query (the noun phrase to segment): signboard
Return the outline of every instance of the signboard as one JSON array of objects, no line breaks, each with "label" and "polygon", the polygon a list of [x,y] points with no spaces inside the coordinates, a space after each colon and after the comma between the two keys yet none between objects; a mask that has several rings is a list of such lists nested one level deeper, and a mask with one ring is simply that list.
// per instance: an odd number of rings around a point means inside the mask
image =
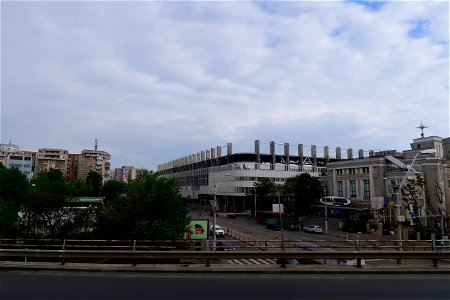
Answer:
[{"label": "signboard", "polygon": [[195,220],[191,220],[185,233],[184,234],[183,238],[187,240],[201,240],[208,239],[209,220],[207,219],[193,219]]},{"label": "signboard", "polygon": [[275,212],[279,212],[284,213],[284,204],[272,204],[272,211]]}]

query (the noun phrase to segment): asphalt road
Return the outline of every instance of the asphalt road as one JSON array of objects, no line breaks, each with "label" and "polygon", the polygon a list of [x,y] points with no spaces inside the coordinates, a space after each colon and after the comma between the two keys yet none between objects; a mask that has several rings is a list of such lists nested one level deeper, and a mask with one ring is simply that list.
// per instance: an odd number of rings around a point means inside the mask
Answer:
[{"label": "asphalt road", "polygon": [[353,276],[345,275],[280,275],[198,274],[144,274],[47,272],[28,272],[10,271],[0,273],[0,299],[4,300],[17,299],[203,299],[259,299],[377,299],[406,299],[410,300],[419,299],[450,299],[450,278],[445,275],[441,276],[433,275],[398,275],[394,276],[378,275],[357,275]]}]

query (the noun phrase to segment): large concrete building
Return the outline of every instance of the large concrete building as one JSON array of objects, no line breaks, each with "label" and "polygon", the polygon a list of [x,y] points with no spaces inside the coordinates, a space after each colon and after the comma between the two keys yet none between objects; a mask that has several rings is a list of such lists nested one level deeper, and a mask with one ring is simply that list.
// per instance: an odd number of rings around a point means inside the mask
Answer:
[{"label": "large concrete building", "polygon": [[20,151],[19,148],[19,146],[11,143],[10,141],[8,144],[0,144],[0,163],[3,163],[4,161],[4,160],[8,154],[17,153]]},{"label": "large concrete building", "polygon": [[[183,197],[195,199],[205,204],[216,195],[218,202],[218,207],[221,212],[237,212],[249,209],[253,211],[255,204],[249,198],[254,188],[254,184],[261,178],[267,178],[278,184],[282,184],[288,179],[302,173],[308,173],[316,177],[325,176],[327,162],[344,158],[353,153],[350,148],[343,155],[341,147],[331,153],[329,147],[305,146],[303,144],[291,145],[289,143],[277,144],[275,142],[265,143],[256,140],[254,153],[233,153],[231,142],[224,147],[213,148],[159,165],[157,170],[159,174],[168,178],[173,177],[177,179],[181,186],[181,193]],[[226,153],[222,155],[222,149],[226,148]],[[281,153],[277,153],[277,147],[281,149]],[[267,150],[263,151],[263,145]]]},{"label": "large concrete building", "polygon": [[[85,180],[90,171],[94,171],[101,174],[104,182],[110,179],[110,165],[111,155],[104,151],[97,150],[97,143],[94,150],[83,150],[81,154],[70,154],[66,149],[52,148],[40,148],[37,152],[27,151],[20,151],[18,145],[11,144],[0,144],[0,163],[6,166],[18,167],[19,165],[24,169],[20,169],[29,179],[34,178],[39,172],[47,172],[52,169],[60,170],[64,175],[68,181]],[[31,160],[31,169],[28,168]]]},{"label": "large concrete building", "polygon": [[[231,144],[226,145],[226,154],[222,155],[222,147],[213,148],[159,165],[157,171],[164,177],[174,177],[180,182],[182,197],[200,200],[203,204],[217,196],[218,206],[220,212],[237,212],[247,209],[253,209],[255,204],[248,201],[255,183],[261,178],[268,178],[273,182],[282,184],[289,178],[305,172],[321,179],[325,194],[346,197],[352,201],[352,208],[370,211],[373,222],[395,222],[394,206],[403,180],[420,176],[424,179],[423,196],[418,202],[418,216],[424,225],[448,228],[450,200],[450,138],[444,139],[440,137],[421,137],[411,142],[411,149],[400,152],[394,150],[377,152],[373,151],[364,152],[361,148],[355,154],[352,149],[336,148],[333,154],[327,146],[319,148],[315,146],[305,147],[301,144],[295,145],[295,154],[291,154],[291,146],[287,143],[280,145],[270,141],[268,154],[261,151],[261,142],[256,140],[254,153],[233,153]],[[413,217],[403,209],[401,214],[405,216],[407,221]],[[285,149],[280,155],[275,152],[277,146],[281,146]],[[426,149],[433,149],[434,153],[417,154]]]},{"label": "large concrete building", "polygon": [[20,172],[26,176],[28,180],[32,180],[32,167],[33,163],[32,156],[20,153],[8,153],[4,159],[2,163],[7,168],[17,168]]},{"label": "large concrete building", "polygon": [[[373,153],[367,158],[336,161],[327,164],[327,178],[329,193],[333,195],[342,196],[351,199],[356,207],[369,208],[372,212],[372,222],[386,224],[398,222],[399,215],[403,221],[412,222],[414,217],[419,219],[421,224],[426,227],[439,228],[442,233],[448,227],[450,200],[450,174],[449,170],[450,152],[450,140],[435,136],[414,139],[410,145],[412,149],[401,152],[392,151]],[[417,207],[417,212],[413,212],[402,198],[401,189],[410,180],[415,180],[422,177],[424,183],[422,187],[417,187],[418,192],[415,196]],[[400,210],[396,211],[397,206]]]},{"label": "large concrete building", "polygon": [[69,155],[67,150],[62,149],[50,148],[40,148],[36,154],[34,169],[34,174],[36,175],[42,172],[47,172],[52,169],[59,170],[65,175],[67,174],[69,164],[68,163],[69,159]]},{"label": "large concrete building", "polygon": [[115,168],[111,175],[111,179],[113,180],[122,181],[126,183],[130,182],[132,180],[136,179],[139,169],[136,168],[131,166],[123,166],[120,168]]},{"label": "large concrete building", "polygon": [[88,176],[89,172],[94,171],[101,174],[104,182],[109,180],[110,176],[110,165],[111,157],[109,153],[95,149],[93,150],[83,150],[78,157],[78,172],[77,179],[81,180],[85,180]]}]

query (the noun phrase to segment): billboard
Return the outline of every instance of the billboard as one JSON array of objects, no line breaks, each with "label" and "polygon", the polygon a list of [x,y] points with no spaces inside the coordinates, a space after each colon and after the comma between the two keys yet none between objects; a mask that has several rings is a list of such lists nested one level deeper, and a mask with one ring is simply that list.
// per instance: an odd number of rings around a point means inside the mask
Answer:
[{"label": "billboard", "polygon": [[208,239],[209,225],[209,220],[207,219],[193,219],[195,220],[191,220],[185,233],[184,234],[183,238],[187,240],[201,240]]}]

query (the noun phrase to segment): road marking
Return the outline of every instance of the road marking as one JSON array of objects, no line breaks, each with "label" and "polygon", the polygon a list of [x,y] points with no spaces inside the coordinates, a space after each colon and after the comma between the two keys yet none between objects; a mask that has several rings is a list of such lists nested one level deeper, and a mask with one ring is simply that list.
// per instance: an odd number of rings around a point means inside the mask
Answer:
[{"label": "road marking", "polygon": [[264,264],[268,265],[272,264],[276,264],[276,261],[272,259],[233,259],[231,260],[227,260],[225,261],[229,264],[237,264],[241,265],[246,264],[257,264],[259,265]]}]

